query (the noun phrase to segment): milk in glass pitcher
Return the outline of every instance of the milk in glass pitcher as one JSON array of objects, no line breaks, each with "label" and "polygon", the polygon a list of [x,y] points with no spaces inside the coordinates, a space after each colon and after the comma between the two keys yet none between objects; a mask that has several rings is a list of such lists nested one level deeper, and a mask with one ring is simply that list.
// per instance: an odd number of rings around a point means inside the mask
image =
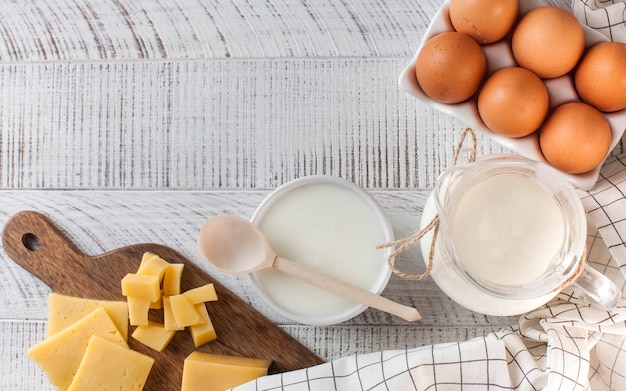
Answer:
[{"label": "milk in glass pitcher", "polygon": [[[438,179],[423,215],[422,226],[427,225],[434,216],[438,215],[440,228],[435,249],[432,277],[445,293],[460,304],[477,312],[490,315],[511,315],[524,313],[545,304],[571,282],[582,292],[586,300],[605,309],[613,309],[622,294],[610,280],[586,264],[587,219],[581,201],[572,185],[554,169],[545,164],[514,156],[496,156],[447,169]],[[424,259],[428,259],[432,234],[423,237],[421,244]]]}]

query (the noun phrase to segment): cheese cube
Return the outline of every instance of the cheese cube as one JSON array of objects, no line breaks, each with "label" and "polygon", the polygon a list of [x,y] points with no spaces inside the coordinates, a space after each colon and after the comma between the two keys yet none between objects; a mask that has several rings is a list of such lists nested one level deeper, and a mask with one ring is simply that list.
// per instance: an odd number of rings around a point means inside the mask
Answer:
[{"label": "cheese cube", "polygon": [[171,306],[170,302],[170,298],[167,296],[163,296],[163,306],[164,326],[165,330],[184,330],[184,327],[178,326],[174,317]]},{"label": "cheese cube", "polygon": [[132,297],[128,297],[127,300],[128,305],[129,317],[130,324],[135,326],[144,325],[148,325],[148,321],[149,311],[151,304],[149,301]]},{"label": "cheese cube", "polygon": [[125,340],[127,340],[128,334],[129,311],[127,303],[123,301],[115,301],[95,300],[64,295],[56,293],[50,293],[48,297],[49,310],[48,311],[48,337],[64,329],[89,314],[96,309],[100,307],[104,308],[113,321]]},{"label": "cheese cube", "polygon": [[144,252],[143,256],[142,254],[142,259],[140,265],[140,267],[147,261],[151,258],[157,255],[151,252]]},{"label": "cheese cube", "polygon": [[67,391],[100,390],[108,390],[131,391],[142,390],[146,382],[155,360],[151,357],[138,352],[118,345],[95,335],[90,340],[81,363]]},{"label": "cheese cube", "polygon": [[[160,256],[152,254],[153,255],[144,260],[143,259],[137,271],[137,274],[154,275],[158,276],[160,284],[162,280],[165,272],[165,271],[169,264],[167,261],[163,260]],[[149,252],[145,254],[150,254]]]},{"label": "cheese cube", "polygon": [[201,303],[218,300],[214,285],[211,283],[199,287],[188,290],[183,293],[191,303],[195,305]]},{"label": "cheese cube", "polygon": [[176,330],[165,330],[164,325],[156,322],[149,322],[148,326],[138,326],[131,336],[143,344],[159,352],[163,351],[167,346],[174,336]]},{"label": "cheese cube", "polygon": [[198,347],[204,344],[216,339],[217,335],[213,326],[206,307],[204,303],[194,305],[201,315],[203,320],[200,324],[189,326],[189,330],[191,334],[195,347]]},{"label": "cheese cube", "polygon": [[196,308],[187,298],[184,294],[177,294],[179,295],[170,296],[169,299],[172,313],[176,323],[180,327],[184,327],[202,323],[202,317]]},{"label": "cheese cube", "polygon": [[157,276],[144,274],[137,274],[129,273],[121,280],[122,294],[127,297],[131,297],[148,301],[151,303],[156,301],[160,298],[161,294],[159,277]]},{"label": "cheese cube", "polygon": [[190,354],[184,361],[183,369],[182,386],[181,391],[222,391],[245,383],[267,374],[268,369],[271,364],[271,360],[248,358],[207,353],[196,351]]},{"label": "cheese cube", "polygon": [[150,303],[149,309],[162,309],[163,307],[163,301],[162,299],[163,295],[161,291],[161,297],[155,302]]},{"label": "cheese cube", "polygon": [[163,288],[163,294],[169,296],[175,295],[181,293],[181,283],[184,264],[169,264],[166,269],[164,275],[162,284]]},{"label": "cheese cube", "polygon": [[100,307],[77,322],[58,332],[39,343],[32,346],[27,353],[42,369],[53,384],[61,389],[66,389],[72,381],[74,375],[78,369],[91,337],[95,335],[104,338],[125,349],[128,345],[107,313],[105,309]]}]

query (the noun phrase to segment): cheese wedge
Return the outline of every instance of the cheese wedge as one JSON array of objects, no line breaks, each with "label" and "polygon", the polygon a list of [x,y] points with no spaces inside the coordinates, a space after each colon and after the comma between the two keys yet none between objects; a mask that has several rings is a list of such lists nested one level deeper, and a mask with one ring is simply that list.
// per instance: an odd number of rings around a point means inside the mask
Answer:
[{"label": "cheese wedge", "polygon": [[161,297],[156,302],[150,303],[149,309],[162,309],[163,307],[163,302],[162,297],[163,299],[163,294],[161,294]]},{"label": "cheese wedge", "polygon": [[214,285],[211,283],[195,288],[188,290],[183,293],[191,303],[195,305],[201,303],[212,301],[217,301],[218,299]]},{"label": "cheese wedge", "polygon": [[170,302],[170,298],[167,296],[163,296],[163,306],[164,328],[167,330],[184,330],[184,327],[178,326],[174,317],[171,306]]},{"label": "cheese wedge", "polygon": [[202,317],[196,308],[187,298],[184,294],[169,296],[169,300],[173,316],[176,323],[179,327],[184,327],[202,323]]},{"label": "cheese wedge", "polygon": [[121,281],[122,294],[127,297],[133,297],[133,298],[145,300],[151,303],[153,302],[157,302],[161,295],[159,276],[143,274],[128,273]]},{"label": "cheese wedge", "polygon": [[50,293],[48,297],[49,310],[48,311],[48,327],[47,331],[48,337],[64,329],[89,314],[96,309],[101,307],[104,308],[113,321],[125,340],[127,340],[128,334],[128,324],[129,312],[127,303],[123,301],[115,301],[95,300],[64,295],[56,293]]},{"label": "cheese wedge", "polygon": [[163,295],[171,296],[181,293],[181,283],[184,264],[169,264],[166,268],[162,283]]},{"label": "cheese wedge", "polygon": [[[142,259],[142,261],[137,271],[137,274],[155,275],[159,278],[159,284],[162,280],[167,267],[168,267],[169,263],[161,258],[160,256],[153,254],[150,256],[144,257],[145,260]],[[145,254],[150,254],[149,252]]]},{"label": "cheese wedge", "polygon": [[132,334],[131,336],[143,344],[159,352],[163,351],[174,337],[176,330],[166,330],[163,324],[150,321],[147,326],[138,326]]},{"label": "cheese wedge", "polygon": [[61,389],[67,389],[71,383],[74,375],[78,369],[90,339],[95,335],[106,339],[123,348],[128,348],[128,345],[104,308],[97,308],[82,319],[49,337],[43,341],[32,346],[27,353],[42,369],[53,384]]},{"label": "cheese wedge", "polygon": [[193,340],[195,347],[198,347],[216,339],[217,335],[213,326],[206,307],[204,303],[194,305],[202,317],[203,321],[199,324],[189,326],[189,330]]},{"label": "cheese wedge", "polygon": [[79,367],[67,391],[101,390],[132,391],[142,390],[145,384],[155,360],[151,357],[119,345],[97,336],[93,336],[89,342]]},{"label": "cheese wedge", "polygon": [[127,297],[128,308],[129,314],[129,320],[130,324],[135,326],[142,325],[148,325],[149,312],[151,304],[149,301],[138,298],[132,297]]},{"label": "cheese wedge", "polygon": [[190,354],[184,361],[182,383],[181,391],[222,391],[245,383],[267,374],[268,369],[271,364],[271,360],[248,358],[207,353],[196,351]]}]

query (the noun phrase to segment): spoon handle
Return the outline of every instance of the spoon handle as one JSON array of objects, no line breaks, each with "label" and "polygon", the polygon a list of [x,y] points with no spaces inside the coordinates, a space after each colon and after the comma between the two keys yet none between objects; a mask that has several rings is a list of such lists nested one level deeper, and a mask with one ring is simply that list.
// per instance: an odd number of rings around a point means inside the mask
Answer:
[{"label": "spoon handle", "polygon": [[343,281],[317,272],[305,266],[281,257],[276,257],[273,266],[274,268],[308,283],[341,296],[402,318],[410,322],[420,320],[421,316],[417,309],[400,304],[361,288],[350,284]]}]

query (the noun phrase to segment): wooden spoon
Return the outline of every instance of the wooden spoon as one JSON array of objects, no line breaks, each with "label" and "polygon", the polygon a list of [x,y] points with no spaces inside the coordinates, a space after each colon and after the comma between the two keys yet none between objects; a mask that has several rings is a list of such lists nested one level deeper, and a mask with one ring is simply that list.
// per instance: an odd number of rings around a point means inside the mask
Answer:
[{"label": "wooden spoon", "polygon": [[416,321],[421,319],[419,312],[414,308],[405,306],[368,291],[335,278],[322,274],[303,265],[278,256],[274,252],[261,231],[252,223],[240,217],[232,215],[221,215],[209,219],[201,228],[198,239],[200,251],[207,261],[219,270],[234,274],[243,274],[250,273],[263,269],[273,267],[282,272],[323,289],[360,303],[398,316],[408,321]]}]

